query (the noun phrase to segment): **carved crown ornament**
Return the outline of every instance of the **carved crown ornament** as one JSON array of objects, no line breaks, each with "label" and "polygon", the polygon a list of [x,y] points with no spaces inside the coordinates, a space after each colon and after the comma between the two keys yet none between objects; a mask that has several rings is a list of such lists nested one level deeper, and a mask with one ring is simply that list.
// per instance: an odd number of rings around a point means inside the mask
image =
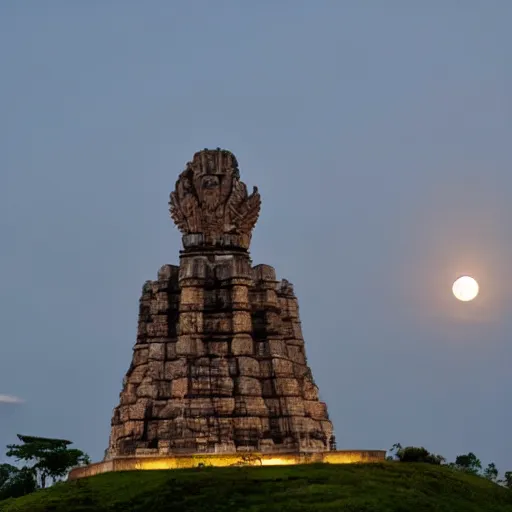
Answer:
[{"label": "carved crown ornament", "polygon": [[205,149],[196,153],[191,162],[187,163],[186,168],[179,176],[174,191],[170,195],[170,214],[178,229],[182,232],[185,246],[185,239],[189,240],[188,245],[228,245],[248,249],[250,244],[253,229],[258,219],[261,205],[261,199],[256,186],[249,196],[246,185],[240,180],[238,163],[234,154],[229,151],[218,148],[214,150]]}]

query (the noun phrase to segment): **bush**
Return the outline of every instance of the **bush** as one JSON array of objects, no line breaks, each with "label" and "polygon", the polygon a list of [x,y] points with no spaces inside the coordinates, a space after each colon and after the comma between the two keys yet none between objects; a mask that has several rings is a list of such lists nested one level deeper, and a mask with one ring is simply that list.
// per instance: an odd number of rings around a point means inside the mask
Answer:
[{"label": "bush", "polygon": [[410,446],[403,448],[400,444],[396,444],[392,449],[396,458],[401,462],[418,462],[439,465],[445,462],[445,458],[439,455],[432,454],[423,447],[418,447]]}]

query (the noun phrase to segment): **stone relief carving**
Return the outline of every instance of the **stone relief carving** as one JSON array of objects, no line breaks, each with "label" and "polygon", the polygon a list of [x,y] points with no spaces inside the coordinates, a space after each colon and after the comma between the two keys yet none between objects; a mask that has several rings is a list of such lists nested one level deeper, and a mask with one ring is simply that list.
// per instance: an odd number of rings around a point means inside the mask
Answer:
[{"label": "stone relief carving", "polygon": [[220,149],[212,150],[206,149],[195,154],[192,161],[188,163],[185,170],[180,174],[175,190],[170,196],[170,214],[176,225],[184,235],[201,233],[205,244],[213,244],[225,234],[233,235],[236,244],[243,248],[249,248],[252,231],[258,219],[261,205],[261,199],[256,186],[249,196],[246,186],[240,179],[236,157],[229,151]]}]

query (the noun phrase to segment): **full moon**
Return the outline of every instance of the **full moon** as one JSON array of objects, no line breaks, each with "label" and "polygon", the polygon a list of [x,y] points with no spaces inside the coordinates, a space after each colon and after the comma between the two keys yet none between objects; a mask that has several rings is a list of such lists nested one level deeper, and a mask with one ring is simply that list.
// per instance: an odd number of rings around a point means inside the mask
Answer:
[{"label": "full moon", "polygon": [[466,302],[470,301],[476,298],[479,292],[479,286],[476,280],[469,276],[462,276],[455,281],[452,288],[453,293],[456,298],[461,301]]}]

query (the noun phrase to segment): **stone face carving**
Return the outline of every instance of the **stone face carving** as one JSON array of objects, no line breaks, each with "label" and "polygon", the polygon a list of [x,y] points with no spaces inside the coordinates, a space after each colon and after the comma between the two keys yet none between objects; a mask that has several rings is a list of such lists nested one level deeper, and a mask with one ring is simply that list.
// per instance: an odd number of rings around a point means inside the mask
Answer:
[{"label": "stone face carving", "polygon": [[187,164],[186,169],[180,174],[175,190],[170,196],[170,214],[177,226],[184,235],[195,234],[202,234],[204,245],[214,245],[223,239],[223,235],[234,235],[230,237],[232,244],[247,249],[250,243],[252,231],[258,219],[261,202],[260,196],[255,186],[252,194],[248,195],[246,186],[240,179],[237,160],[231,152],[219,149],[215,150],[204,150],[195,154],[193,160]]},{"label": "stone face carving", "polygon": [[247,249],[260,206],[260,199],[256,190],[250,197],[240,181],[235,157],[231,153],[218,150],[197,153],[180,178],[171,197],[171,214],[184,235],[184,245],[179,266],[165,265],[159,271],[157,280],[145,282],[140,301],[138,332],[131,365],[124,379],[119,404],[114,410],[107,458],[130,455],[211,452],[221,453],[247,451],[273,452],[290,451],[308,452],[327,451],[334,446],[333,428],[325,404],[319,400],[318,390],[307,362],[297,300],[291,282],[277,280],[275,270],[269,265],[252,265]]}]

